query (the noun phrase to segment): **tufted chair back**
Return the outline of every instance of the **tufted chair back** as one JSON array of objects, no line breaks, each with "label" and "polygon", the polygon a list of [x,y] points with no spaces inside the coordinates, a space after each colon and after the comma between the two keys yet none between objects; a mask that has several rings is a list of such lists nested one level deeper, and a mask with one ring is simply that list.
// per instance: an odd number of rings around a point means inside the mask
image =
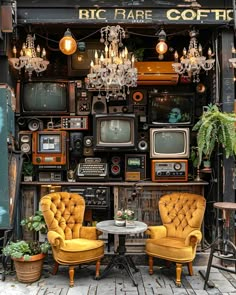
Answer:
[{"label": "tufted chair back", "polygon": [[146,233],[150,236],[146,241],[145,251],[149,258],[149,273],[153,275],[153,258],[155,257],[176,263],[176,283],[179,287],[181,284],[181,280],[182,264],[188,264],[189,274],[193,275],[192,263],[196,255],[197,244],[202,240],[201,226],[205,211],[206,201],[203,196],[191,193],[175,192],[176,193],[167,194],[162,196],[159,201],[159,211],[163,225],[149,226]]},{"label": "tufted chair back", "polygon": [[71,240],[69,239],[79,238],[80,234],[80,230],[83,222],[85,207],[85,203],[84,199],[76,194],[65,192],[56,192],[45,196],[41,206],[43,206],[44,217],[49,231],[54,231],[61,235],[65,240]]},{"label": "tufted chair back", "polygon": [[186,193],[173,193],[162,197],[159,202],[159,210],[160,214],[163,224],[167,229],[167,236],[170,237],[186,238],[192,230],[200,229],[204,215],[205,207],[205,200],[202,196],[200,199],[198,195]]},{"label": "tufted chair back", "polygon": [[84,214],[85,210],[85,202],[83,197],[76,193],[62,192],[54,192],[56,193],[51,193],[42,197],[40,201],[41,209],[48,229],[47,238],[52,247],[52,251],[55,262],[53,273],[56,274],[59,265],[69,265],[69,270],[70,286],[74,286],[74,276],[75,266],[92,262],[96,262],[96,278],[99,278],[100,265],[100,261],[104,254],[104,242],[98,238],[100,233],[96,228],[97,227],[83,225]]}]

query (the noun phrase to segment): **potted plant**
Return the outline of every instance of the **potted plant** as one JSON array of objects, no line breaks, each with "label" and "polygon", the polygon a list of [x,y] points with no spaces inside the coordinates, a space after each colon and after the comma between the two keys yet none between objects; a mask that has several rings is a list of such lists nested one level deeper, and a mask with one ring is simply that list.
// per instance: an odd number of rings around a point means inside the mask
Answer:
[{"label": "potted plant", "polygon": [[46,223],[43,216],[42,211],[39,210],[35,212],[35,214],[29,217],[25,218],[21,220],[21,225],[26,227],[28,230],[33,231],[42,232],[40,233],[44,234],[47,232],[47,228]]},{"label": "potted plant", "polygon": [[22,173],[24,177],[24,181],[28,181],[29,182],[33,180],[33,173],[34,167],[31,161],[24,161],[23,164],[22,169]]},{"label": "potted plant", "polygon": [[[46,254],[50,248],[50,244],[46,241],[41,244],[38,240],[34,241],[19,240],[13,243],[12,241],[3,248],[2,253],[6,256],[10,256],[14,262],[17,278],[20,282],[31,283],[37,281],[41,276],[44,258],[45,258]],[[21,220],[21,225],[26,227],[28,230],[36,232],[41,232],[45,233],[47,230],[44,218],[41,211],[36,211],[34,215],[27,218]]]},{"label": "potted plant", "polygon": [[48,250],[49,250],[50,246],[49,242],[40,243],[37,241],[29,241],[19,240],[21,241],[11,242],[3,248],[2,253],[6,256],[10,256],[14,263],[15,268],[18,281],[25,283],[31,283],[37,281],[41,276],[42,268],[44,259]]},{"label": "potted plant", "polygon": [[35,212],[35,214],[29,217],[25,218],[21,220],[21,225],[25,227],[28,231],[32,231],[40,233],[39,234],[39,241],[43,242],[44,241],[46,240],[47,236],[46,237],[47,229],[47,228],[45,220],[43,216],[42,211],[39,210]]},{"label": "potted plant", "polygon": [[230,113],[222,112],[217,105],[209,104],[205,109],[199,121],[193,126],[193,131],[197,131],[197,158],[198,160],[197,165],[199,168],[203,160],[210,160],[212,153],[215,148],[217,144],[223,148],[223,151],[226,157],[227,158],[236,154],[236,126],[235,128],[236,117],[235,113]]}]

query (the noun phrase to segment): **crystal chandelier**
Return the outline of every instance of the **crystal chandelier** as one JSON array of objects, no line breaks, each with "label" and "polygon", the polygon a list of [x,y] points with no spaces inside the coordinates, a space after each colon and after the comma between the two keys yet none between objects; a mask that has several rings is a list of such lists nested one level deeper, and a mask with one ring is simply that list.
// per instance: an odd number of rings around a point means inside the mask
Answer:
[{"label": "crystal chandelier", "polygon": [[200,43],[198,46],[197,38],[198,32],[194,30],[193,30],[189,32],[190,40],[188,51],[184,47],[183,51],[183,55],[180,59],[180,62],[178,62],[178,55],[177,50],[174,55],[175,59],[175,63],[172,64],[173,68],[175,72],[181,75],[185,73],[189,74],[187,75],[193,77],[193,82],[200,83],[199,74],[201,70],[202,69],[208,71],[212,69],[214,65],[215,59],[212,58],[213,54],[211,48],[208,49],[208,59],[204,56],[202,54],[202,47]]},{"label": "crystal chandelier", "polygon": [[121,49],[123,46],[122,39],[125,38],[125,30],[118,25],[116,26],[109,26],[101,28],[101,37],[100,42],[105,44],[105,52],[98,56],[98,51],[95,51],[94,61],[91,61],[90,66],[90,72],[87,76],[87,81],[88,87],[98,90],[105,90],[107,101],[111,92],[113,96],[117,94],[125,96],[125,91],[127,86],[127,93],[129,93],[129,87],[137,87],[137,70],[134,66],[134,56],[133,54],[130,60],[129,54],[127,48]]},{"label": "crystal chandelier", "polygon": [[30,81],[34,70],[37,74],[46,70],[49,63],[50,62],[46,60],[46,52],[45,48],[41,49],[39,45],[37,47],[35,51],[35,47],[34,43],[35,37],[30,34],[28,34],[25,43],[23,43],[22,48],[20,52],[20,56],[18,58],[16,57],[17,53],[17,49],[14,45],[13,50],[14,58],[9,58],[9,62],[11,63],[14,68],[20,71],[23,68],[25,68],[25,71],[28,72],[29,78]]}]

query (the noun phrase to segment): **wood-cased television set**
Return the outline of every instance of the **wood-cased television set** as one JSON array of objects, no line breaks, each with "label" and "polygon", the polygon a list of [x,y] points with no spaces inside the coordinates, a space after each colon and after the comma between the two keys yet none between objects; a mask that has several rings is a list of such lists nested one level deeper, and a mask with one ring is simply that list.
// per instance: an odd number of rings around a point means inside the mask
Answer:
[{"label": "wood-cased television set", "polygon": [[60,80],[34,80],[32,81],[17,81],[16,90],[16,115],[27,116],[35,115],[39,116],[56,115],[64,115],[75,114],[76,105],[75,94],[76,81]]},{"label": "wood-cased television set", "polygon": [[66,151],[67,153],[67,136],[68,136],[66,131],[34,131],[32,138],[32,163],[35,165],[66,165],[67,156]]}]

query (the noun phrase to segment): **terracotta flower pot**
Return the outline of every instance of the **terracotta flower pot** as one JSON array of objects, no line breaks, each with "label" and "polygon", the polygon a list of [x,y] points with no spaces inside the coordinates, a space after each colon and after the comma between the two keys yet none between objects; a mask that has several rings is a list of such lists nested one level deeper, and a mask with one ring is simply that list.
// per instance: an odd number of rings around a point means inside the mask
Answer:
[{"label": "terracotta flower pot", "polygon": [[36,281],[40,279],[43,265],[43,262],[46,255],[41,253],[40,254],[34,255],[29,258],[31,259],[27,261],[22,258],[12,258],[14,262],[17,277],[18,281],[25,283],[31,283]]}]

